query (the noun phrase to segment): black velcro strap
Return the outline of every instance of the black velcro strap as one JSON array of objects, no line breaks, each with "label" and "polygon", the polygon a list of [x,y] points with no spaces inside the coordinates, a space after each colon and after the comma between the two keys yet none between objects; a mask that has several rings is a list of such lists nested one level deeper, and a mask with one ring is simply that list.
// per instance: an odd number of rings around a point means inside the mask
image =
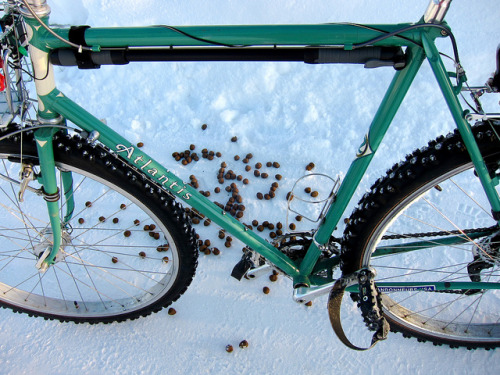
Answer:
[{"label": "black velcro strap", "polygon": [[72,26],[69,31],[68,36],[69,41],[76,44],[83,46],[88,46],[88,45],[85,40],[85,31],[91,27],[87,25],[82,25],[84,26]]},{"label": "black velcro strap", "polygon": [[[87,25],[83,26],[72,26],[68,33],[68,37],[69,41],[80,46],[89,47],[85,40],[85,31],[91,27]],[[92,61],[91,52],[92,51],[85,50],[79,51],[75,55],[77,63],[79,69],[95,69],[100,67],[100,65],[96,64]]]}]

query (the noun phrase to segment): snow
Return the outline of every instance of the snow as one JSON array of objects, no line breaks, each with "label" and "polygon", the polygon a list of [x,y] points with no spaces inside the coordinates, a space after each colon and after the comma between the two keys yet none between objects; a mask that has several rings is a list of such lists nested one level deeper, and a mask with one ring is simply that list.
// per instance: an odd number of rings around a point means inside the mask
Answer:
[{"label": "snow", "polygon": [[[178,314],[169,317],[166,310],[140,320],[108,325],[87,325],[63,324],[0,310],[0,374],[292,374],[410,373],[493,374],[500,368],[499,351],[469,351],[418,343],[394,334],[370,351],[359,353],[344,347],[333,333],[327,316],[325,296],[316,300],[311,307],[296,304],[291,298],[291,281],[282,277],[274,284],[265,276],[256,280],[238,282],[229,275],[239,258],[241,245],[226,250],[220,242],[221,256],[200,256],[196,277],[187,292],[173,305]],[[117,67],[104,67],[95,71],[56,68],[59,89],[134,142],[145,142],[145,150],[166,165],[174,166],[170,153],[185,149],[191,144],[223,152],[223,160],[230,162],[233,155],[253,152],[255,160],[280,162],[283,181],[280,195],[270,203],[254,200],[255,192],[264,189],[264,182],[252,184],[242,190],[249,217],[261,220],[285,221],[283,196],[304,173],[304,166],[313,160],[317,172],[335,176],[346,171],[392,74],[392,69],[366,70],[359,66],[310,66],[298,63],[147,63]],[[427,4],[426,0],[407,2],[393,0],[370,2],[359,0],[311,1],[285,0],[224,1],[174,0],[50,0],[53,23],[110,26],[160,24],[183,25],[226,24],[322,23],[326,22],[391,23],[419,20]],[[382,145],[353,202],[358,200],[365,188],[408,152],[452,128],[448,113],[429,69],[424,66],[387,135],[399,140]],[[447,17],[458,41],[462,62],[472,84],[482,84],[493,70],[500,29],[497,0],[485,0],[478,2],[455,0]],[[201,189],[213,190],[218,163],[204,161],[178,169],[184,180],[193,173],[199,178]],[[216,228],[202,229],[200,234],[215,241]],[[355,336],[365,334],[362,323],[353,328]],[[439,43],[445,51],[451,52],[447,38]],[[241,339],[250,342],[247,350],[237,347]],[[264,286],[271,287],[270,295],[261,293]],[[489,103],[494,113],[498,96]],[[229,343],[235,348],[231,354],[224,350]],[[204,133],[200,128],[204,122],[209,126]],[[238,142],[230,143],[231,136],[238,136]]]}]

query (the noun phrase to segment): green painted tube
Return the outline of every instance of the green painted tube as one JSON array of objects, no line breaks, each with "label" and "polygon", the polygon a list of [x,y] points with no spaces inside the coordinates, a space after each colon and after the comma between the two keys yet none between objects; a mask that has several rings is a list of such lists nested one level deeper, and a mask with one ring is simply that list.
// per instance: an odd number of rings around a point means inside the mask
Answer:
[{"label": "green painted tube", "polygon": [[[35,136],[39,159],[40,159],[40,168],[42,177],[44,193],[48,195],[56,195],[59,193],[55,171],[55,166],[52,139],[55,130],[52,128],[45,128],[36,131]],[[46,199],[53,240],[52,248],[49,255],[46,258],[43,263],[46,265],[52,265],[61,245],[61,238],[62,232],[58,201],[50,201]]]},{"label": "green painted tube", "polygon": [[[352,24],[286,25],[232,25],[210,26],[169,26],[163,25],[144,27],[90,28],[85,31],[85,41],[90,46],[108,47],[157,46],[207,46],[214,45],[247,46],[261,46],[286,45],[290,46],[325,45],[350,45],[365,42],[382,35],[386,32],[392,32],[410,26],[410,22],[393,25],[356,25]],[[391,37],[373,44],[380,46],[402,46],[412,44],[409,40],[419,44],[420,33],[413,30],[400,34],[407,38]],[[45,46],[53,49],[67,47],[64,43],[47,33],[43,33],[40,37]],[[69,29],[53,29],[56,33],[67,40]]]}]

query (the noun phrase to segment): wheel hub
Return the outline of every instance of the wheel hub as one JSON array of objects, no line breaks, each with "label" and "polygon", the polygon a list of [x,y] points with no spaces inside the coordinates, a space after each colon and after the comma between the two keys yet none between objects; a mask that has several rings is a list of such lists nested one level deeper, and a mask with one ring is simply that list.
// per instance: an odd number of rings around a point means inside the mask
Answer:
[{"label": "wheel hub", "polygon": [[[53,234],[51,228],[47,228],[39,233],[39,240],[37,244],[33,248],[33,253],[39,260],[45,252],[52,249],[53,241]],[[63,230],[61,237],[61,245],[54,260],[55,263],[62,261],[66,258],[67,254],[64,250],[71,242],[71,237],[67,231]]]}]

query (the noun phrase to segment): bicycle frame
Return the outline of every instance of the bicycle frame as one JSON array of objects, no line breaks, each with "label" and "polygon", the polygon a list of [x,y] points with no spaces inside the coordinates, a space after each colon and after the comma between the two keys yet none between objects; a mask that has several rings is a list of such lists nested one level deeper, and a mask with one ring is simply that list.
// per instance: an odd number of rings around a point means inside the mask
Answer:
[{"label": "bicycle frame", "polygon": [[[190,53],[188,57],[175,56],[168,58],[188,59],[194,56],[201,60],[241,61],[247,59],[266,61],[285,60],[278,52],[289,54],[312,48],[335,47],[343,51],[354,50],[359,45],[373,40],[370,46],[405,47],[406,66],[396,72],[361,145],[330,207],[316,232],[303,260],[298,264],[209,200],[196,190],[67,97],[56,88],[52,66],[48,58],[50,52],[67,46],[39,25],[39,21],[26,12],[25,19],[30,40],[30,54],[37,79],[36,84],[39,101],[39,122],[47,127],[36,132],[44,188],[47,195],[58,196],[55,179],[51,137],[67,119],[88,133],[91,140],[98,140],[129,165],[143,172],[170,195],[192,207],[271,262],[278,268],[293,279],[294,287],[319,288],[332,286],[332,274],[326,278],[310,276],[320,270],[327,269],[339,263],[339,257],[318,261],[369,165],[424,60],[429,62],[455,122],[463,138],[490,203],[496,219],[500,220],[500,200],[494,188],[497,182],[491,178],[471,132],[457,96],[465,77],[458,77],[458,85],[454,86],[435,45],[435,39],[446,36],[446,23],[439,28],[422,20],[414,29],[412,24],[384,25],[362,25],[340,24],[310,25],[236,26],[151,27],[125,28],[86,28],[80,31],[81,44],[88,46],[85,55],[120,48],[131,48],[135,50],[147,47],[163,48],[170,51],[180,48],[183,53]],[[59,247],[61,227],[57,201],[48,201],[54,238],[53,249],[45,260],[46,267],[52,263]],[[71,200],[71,177],[66,175],[64,186],[67,200]],[[72,39],[71,29],[54,29],[55,33],[65,39]],[[36,10],[43,21],[48,24],[48,14],[42,3]],[[262,48],[258,57],[251,57],[245,50],[254,52],[249,45]],[[487,283],[474,283],[473,289],[498,288]],[[450,288],[439,283],[434,283],[437,289]],[[383,33],[398,33],[377,40]],[[215,47],[209,41],[216,41],[225,48]],[[404,285],[385,283],[387,287]],[[72,214],[67,212],[65,220]],[[463,241],[458,237],[453,241]]]}]

